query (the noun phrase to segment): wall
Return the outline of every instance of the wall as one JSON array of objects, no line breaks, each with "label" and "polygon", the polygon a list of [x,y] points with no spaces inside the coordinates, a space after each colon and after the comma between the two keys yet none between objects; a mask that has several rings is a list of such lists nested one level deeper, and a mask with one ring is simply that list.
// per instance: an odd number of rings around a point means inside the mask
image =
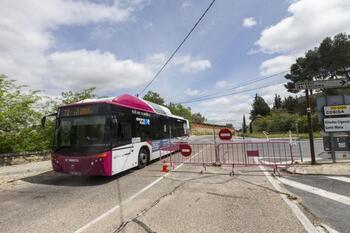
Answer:
[{"label": "wall", "polygon": [[[228,127],[224,126],[209,124],[193,124],[195,123],[191,124],[191,135],[212,135],[213,133],[213,129],[215,129],[215,133],[218,134],[218,131],[219,133],[220,129],[226,128]],[[236,130],[232,129],[231,130],[234,136],[235,135],[235,131]]]},{"label": "wall", "polygon": [[23,164],[32,162],[37,161],[41,161],[50,160],[51,158],[51,154],[49,151],[46,151],[42,152],[34,152],[16,153],[4,154],[0,154],[0,166],[5,166],[12,165]]}]

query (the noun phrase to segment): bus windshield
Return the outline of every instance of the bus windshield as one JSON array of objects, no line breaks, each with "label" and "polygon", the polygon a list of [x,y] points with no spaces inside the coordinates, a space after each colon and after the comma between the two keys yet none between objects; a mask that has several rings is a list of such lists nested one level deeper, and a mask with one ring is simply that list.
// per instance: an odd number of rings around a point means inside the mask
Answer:
[{"label": "bus windshield", "polygon": [[89,152],[93,152],[97,153],[104,150],[110,146],[109,128],[107,124],[107,117],[104,115],[95,115],[91,116],[67,117],[58,119],[58,123],[56,129],[55,139],[55,143],[54,148],[56,152],[82,152],[84,153]]}]

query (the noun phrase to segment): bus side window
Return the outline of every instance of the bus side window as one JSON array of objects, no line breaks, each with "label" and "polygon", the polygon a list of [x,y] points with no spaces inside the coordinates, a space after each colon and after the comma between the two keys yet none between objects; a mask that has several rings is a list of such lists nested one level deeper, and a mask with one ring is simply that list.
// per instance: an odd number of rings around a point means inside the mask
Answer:
[{"label": "bus side window", "polygon": [[112,117],[112,142],[113,146],[119,146],[132,143],[131,142],[131,124],[128,122],[122,121],[114,117]]}]

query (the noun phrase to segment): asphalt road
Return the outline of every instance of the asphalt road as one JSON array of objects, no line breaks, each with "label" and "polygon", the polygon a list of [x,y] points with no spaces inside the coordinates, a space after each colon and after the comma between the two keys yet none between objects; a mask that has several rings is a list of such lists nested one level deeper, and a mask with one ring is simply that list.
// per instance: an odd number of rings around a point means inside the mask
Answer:
[{"label": "asphalt road", "polygon": [[[29,172],[19,173],[16,167],[16,175],[11,176],[9,172],[0,173],[0,178],[7,182],[0,182],[0,232],[305,232],[305,228],[281,196],[292,198],[287,192],[276,191],[259,167],[235,168],[235,175],[230,177],[231,167],[208,167],[202,175],[203,167],[177,164],[176,170],[165,175],[161,172],[162,164],[157,161],[140,170],[131,170],[113,177],[83,177],[59,174],[50,170]],[[194,142],[208,143],[210,138],[206,137],[190,138]]]},{"label": "asphalt road", "polygon": [[[284,178],[298,183],[295,186],[294,183],[284,185],[288,190],[300,197],[302,201],[302,205],[304,206],[306,211],[310,213],[318,222],[321,222],[326,225],[339,232],[350,232],[350,181],[350,177],[336,176],[310,175],[292,175],[284,174]],[[316,189],[314,188],[320,189],[320,192],[327,192],[324,196],[314,193],[312,189]],[[338,194],[348,199],[345,203],[339,201]],[[299,184],[310,186],[308,189],[300,189]],[[340,178],[342,180],[336,180]]]},{"label": "asphalt road", "polygon": [[[51,172],[25,178],[18,184],[1,190],[0,195],[0,232],[74,232],[89,224],[83,232],[258,232],[304,232],[303,227],[261,172],[245,169],[239,171],[240,175],[228,176],[229,170],[219,167],[209,168],[206,174],[200,174],[200,167],[183,166],[161,180],[150,188],[131,200],[130,199],[161,176],[159,163],[155,163],[142,170],[134,170],[112,178],[92,178],[58,175]],[[114,206],[114,211],[93,224],[89,225],[93,220],[109,211]]]}]

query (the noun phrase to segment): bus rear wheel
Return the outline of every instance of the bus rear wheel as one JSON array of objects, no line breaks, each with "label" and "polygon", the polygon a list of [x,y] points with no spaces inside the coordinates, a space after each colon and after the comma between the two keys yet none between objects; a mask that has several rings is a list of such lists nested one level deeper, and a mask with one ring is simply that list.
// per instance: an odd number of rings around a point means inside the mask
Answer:
[{"label": "bus rear wheel", "polygon": [[138,167],[139,169],[143,168],[147,165],[149,154],[147,149],[143,148],[141,148],[139,152],[138,161]]}]

